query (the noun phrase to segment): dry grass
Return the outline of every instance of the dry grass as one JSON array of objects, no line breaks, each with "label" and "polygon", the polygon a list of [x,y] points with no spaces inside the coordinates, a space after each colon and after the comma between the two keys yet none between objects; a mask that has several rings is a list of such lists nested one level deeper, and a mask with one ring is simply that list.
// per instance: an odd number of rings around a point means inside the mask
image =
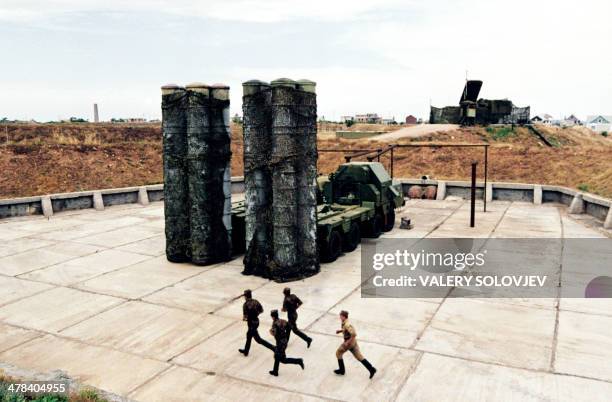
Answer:
[{"label": "dry grass", "polygon": [[[161,134],[160,125],[65,124],[58,129],[58,125],[12,125],[9,130],[11,141],[9,145],[0,146],[0,198],[4,198],[63,192],[162,183]],[[544,145],[526,128],[519,128],[500,137],[482,128],[470,128],[435,134],[413,140],[403,139],[398,142],[487,142],[491,144],[489,158],[489,179],[499,181],[557,184],[581,189],[612,198],[612,138],[606,138],[583,128],[544,128],[545,134],[558,143],[559,147],[551,148]],[[479,177],[483,176],[483,153],[474,149],[418,148],[396,150],[394,171],[396,177],[417,177],[428,175],[435,178],[466,180],[469,176],[469,168],[471,160],[480,160]],[[319,148],[379,148],[385,145],[368,139],[351,140],[331,138],[319,135]],[[242,129],[241,125],[232,125],[232,175],[243,175],[243,152]],[[318,166],[321,173],[331,173],[339,164],[344,162],[343,154],[320,152]],[[384,128],[389,126],[366,125],[373,130]],[[350,129],[361,130],[365,129],[357,125]],[[384,156],[382,162],[388,165],[388,159]],[[4,130],[0,127],[0,140]]]}]

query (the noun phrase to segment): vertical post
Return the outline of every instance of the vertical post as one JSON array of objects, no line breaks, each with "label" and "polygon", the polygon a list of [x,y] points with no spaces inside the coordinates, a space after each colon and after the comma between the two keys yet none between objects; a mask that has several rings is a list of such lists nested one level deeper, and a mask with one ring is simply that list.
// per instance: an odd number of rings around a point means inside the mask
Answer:
[{"label": "vertical post", "polygon": [[484,189],[483,198],[484,204],[483,211],[486,212],[487,200],[487,189],[488,169],[488,144],[483,147],[485,148],[484,163]]},{"label": "vertical post", "polygon": [[394,176],[394,145],[392,145],[391,148],[391,169],[390,167],[391,175],[392,180]]},{"label": "vertical post", "polygon": [[477,163],[478,162],[474,161],[471,166],[472,166],[471,175],[471,198],[470,221],[470,227],[475,227],[475,212],[476,190],[476,173]]}]

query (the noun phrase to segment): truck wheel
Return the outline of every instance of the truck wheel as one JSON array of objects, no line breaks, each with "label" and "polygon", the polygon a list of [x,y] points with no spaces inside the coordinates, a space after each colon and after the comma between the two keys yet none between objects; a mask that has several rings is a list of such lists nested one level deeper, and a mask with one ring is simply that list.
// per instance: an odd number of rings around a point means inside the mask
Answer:
[{"label": "truck wheel", "polygon": [[381,214],[380,213],[376,213],[376,214],[368,223],[368,237],[371,238],[377,238],[381,235],[383,228],[383,219]]},{"label": "truck wheel", "polygon": [[392,230],[394,226],[395,222],[395,212],[393,208],[392,207],[386,216],[386,222],[383,228],[383,232],[388,232]]},{"label": "truck wheel", "polygon": [[342,237],[337,230],[332,230],[329,237],[328,241],[323,244],[322,250],[321,261],[327,263],[335,261],[340,255],[342,251]]},{"label": "truck wheel", "polygon": [[355,250],[359,244],[361,240],[361,231],[359,226],[357,222],[352,222],[349,232],[346,235],[343,242],[343,250],[346,252],[351,252]]}]

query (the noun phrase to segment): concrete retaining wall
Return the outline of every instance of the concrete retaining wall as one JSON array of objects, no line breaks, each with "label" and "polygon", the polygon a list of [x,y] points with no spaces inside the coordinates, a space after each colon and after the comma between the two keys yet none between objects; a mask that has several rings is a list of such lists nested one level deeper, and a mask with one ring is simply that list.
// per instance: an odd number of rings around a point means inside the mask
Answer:
[{"label": "concrete retaining wall", "polygon": [[[57,212],[93,208],[100,210],[107,206],[134,203],[148,204],[150,202],[162,201],[164,197],[163,184],[158,184],[139,187],[132,187],[68,193],[54,194],[46,196],[41,196],[7,199],[0,200],[0,219],[4,218],[42,214],[49,216]],[[243,177],[232,177],[232,193],[244,193],[244,184]],[[101,201],[96,206],[96,193]],[[46,200],[51,202],[45,207]]]},{"label": "concrete retaining wall", "polygon": [[[133,203],[140,203],[144,205],[149,203],[163,200],[163,184],[156,184],[147,186],[56,194],[51,195],[0,200],[0,219],[4,218],[42,214],[49,216],[56,212],[91,208],[102,209],[106,206]],[[489,190],[488,199],[493,200],[518,201],[541,203],[559,203],[571,207],[570,213],[586,213],[604,222],[604,227],[612,230],[612,200],[560,186],[540,185],[517,183],[503,183],[488,183]],[[444,181],[401,178],[394,179],[394,183],[400,185],[406,196],[411,185],[435,186],[445,193],[438,195],[438,199],[443,199],[449,196],[455,196],[468,199],[470,195],[470,183],[461,181]],[[242,176],[232,177],[232,193],[244,193],[244,180]],[[484,182],[477,182],[477,199],[483,199],[484,191]]]},{"label": "concrete retaining wall", "polygon": [[[488,196],[489,200],[518,201],[541,203],[560,203],[572,208],[571,213],[585,213],[603,221],[605,229],[612,229],[612,201],[592,194],[584,193],[564,187],[557,186],[517,183],[503,183],[488,183],[491,192]],[[426,180],[401,178],[394,179],[394,183],[401,185],[403,193],[407,196],[409,187],[414,185],[429,186],[434,186],[445,189],[443,197],[439,195],[437,199],[443,199],[449,196],[456,196],[466,199],[470,197],[470,182]],[[484,182],[478,182],[476,195],[477,199],[483,199],[484,191]]]}]

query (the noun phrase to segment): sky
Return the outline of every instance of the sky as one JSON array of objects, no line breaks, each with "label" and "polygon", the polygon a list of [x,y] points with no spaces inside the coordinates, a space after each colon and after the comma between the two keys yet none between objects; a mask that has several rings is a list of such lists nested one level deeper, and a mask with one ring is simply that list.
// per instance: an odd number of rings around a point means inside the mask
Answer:
[{"label": "sky", "polygon": [[402,120],[409,114],[428,119],[429,105],[457,105],[466,77],[485,81],[480,96],[491,99],[511,99],[517,106],[532,106],[532,115],[546,112],[558,118],[574,114],[581,118],[594,114],[612,114],[612,3],[608,0],[583,0],[579,2],[564,0],[367,0],[205,0],[0,0],[0,118],[46,121],[76,116],[93,120],[93,103],[98,103],[101,120],[124,117],[160,118],[161,86],[168,83],[184,85],[191,82],[224,83],[231,86],[231,114],[241,114],[242,82],[252,79],[271,80],[282,77],[317,81],[318,117],[335,120],[346,114],[374,113]]}]

